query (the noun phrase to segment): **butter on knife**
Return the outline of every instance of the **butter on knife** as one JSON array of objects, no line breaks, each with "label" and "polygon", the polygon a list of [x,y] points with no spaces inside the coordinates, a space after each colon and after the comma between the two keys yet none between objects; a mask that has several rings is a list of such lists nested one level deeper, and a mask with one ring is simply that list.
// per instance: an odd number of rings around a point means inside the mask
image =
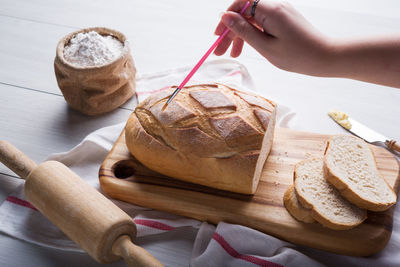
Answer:
[{"label": "butter on knife", "polygon": [[359,122],[349,117],[346,113],[335,110],[332,110],[327,113],[334,121],[347,130],[353,134],[363,139],[367,142],[372,143],[382,143],[386,145],[390,150],[394,150],[400,153],[400,146],[396,140],[388,138],[385,136],[371,129]]},{"label": "butter on knife", "polygon": [[344,128],[348,130],[350,130],[352,126],[352,125],[348,119],[348,115],[345,113],[340,111],[334,110],[330,110],[328,113],[329,116],[340,125]]}]

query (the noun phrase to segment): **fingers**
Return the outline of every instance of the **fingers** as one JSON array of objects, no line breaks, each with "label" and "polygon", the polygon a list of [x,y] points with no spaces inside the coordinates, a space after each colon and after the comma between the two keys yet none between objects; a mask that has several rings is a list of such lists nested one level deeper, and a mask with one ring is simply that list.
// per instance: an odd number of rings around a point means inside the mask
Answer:
[{"label": "fingers", "polygon": [[229,38],[229,36],[225,36],[225,37],[216,48],[214,51],[214,54],[218,56],[222,55],[227,51],[229,47],[232,42],[232,38]]},{"label": "fingers", "polygon": [[263,30],[265,32],[275,37],[279,38],[282,33],[284,34],[287,27],[291,27],[291,18],[297,17],[299,15],[298,13],[289,2],[283,1],[279,1],[265,0],[259,2],[256,9],[254,17],[253,17],[255,24],[259,25]]},{"label": "fingers", "polygon": [[[217,47],[214,52],[217,56],[224,54],[228,49],[231,43],[233,43],[231,53],[232,58],[240,55],[243,48],[243,40],[250,43],[251,46],[256,42],[261,49],[261,39],[265,39],[265,33],[269,34],[269,37],[274,34],[269,31],[270,26],[268,24],[267,16],[279,9],[280,2],[276,2],[264,0],[259,2],[256,9],[255,16],[251,18],[251,6],[255,0],[250,0],[250,5],[241,16],[238,13],[249,0],[236,0],[228,7],[228,11],[223,14],[220,21],[215,30],[215,35],[221,35],[228,26],[232,32],[226,36],[222,42]],[[230,23],[235,25],[234,27],[227,25]],[[249,36],[250,40],[247,39]]]},{"label": "fingers", "polygon": [[[227,11],[231,11],[239,13],[240,11],[249,0],[236,0],[228,7]],[[219,23],[216,28],[214,33],[217,35],[221,35],[226,27],[222,22],[219,22]],[[251,7],[250,5],[242,16],[249,17],[250,17]],[[246,14],[248,15],[245,15]]]},{"label": "fingers", "polygon": [[[295,11],[290,3],[284,1],[262,0],[258,3],[256,8],[254,17],[251,17],[251,7],[254,1],[255,0],[250,0],[250,5],[242,15],[245,18],[263,31],[271,35],[276,36],[279,34],[281,25],[285,23],[285,21],[289,15]],[[232,4],[227,10],[228,11],[236,12],[238,13],[243,7],[248,0],[235,0]],[[215,35],[221,35],[225,28],[225,25],[220,21],[215,30]]]},{"label": "fingers", "polygon": [[[223,21],[220,21],[216,28],[214,32],[214,34],[219,36],[220,35],[221,35],[226,28],[226,26],[221,22]],[[221,16],[225,13],[221,13],[220,16],[223,17]]]},{"label": "fingers", "polygon": [[[230,29],[232,33],[234,33],[237,38],[244,40],[260,52],[262,52],[268,48],[269,40],[268,38],[271,38],[251,24],[244,18],[239,14],[235,12],[226,12],[221,19],[224,24]],[[235,51],[231,51],[235,55],[242,49],[243,43],[241,45],[240,41],[235,41],[239,43],[234,45]],[[225,38],[225,39],[230,45],[231,39]],[[225,47],[227,43],[224,43],[225,52],[228,47]]]},{"label": "fingers", "polygon": [[244,43],[243,39],[239,38],[235,38],[233,42],[233,43],[231,51],[231,57],[237,57],[241,54],[243,47]]}]

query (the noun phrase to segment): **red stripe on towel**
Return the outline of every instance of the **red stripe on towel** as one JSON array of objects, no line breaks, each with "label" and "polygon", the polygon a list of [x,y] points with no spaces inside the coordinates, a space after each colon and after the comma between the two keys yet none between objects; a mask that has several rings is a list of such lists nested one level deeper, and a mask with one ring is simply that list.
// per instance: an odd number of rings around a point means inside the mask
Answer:
[{"label": "red stripe on towel", "polygon": [[166,231],[170,231],[175,229],[175,227],[170,226],[166,224],[155,221],[142,219],[134,219],[134,221],[137,225],[138,224],[153,228]]},{"label": "red stripe on towel", "polygon": [[228,74],[227,76],[234,76],[238,74],[241,74],[241,72],[239,69],[238,71],[234,71],[234,72]]},{"label": "red stripe on towel", "polygon": [[213,239],[217,242],[218,242],[221,247],[231,256],[235,258],[241,259],[259,266],[268,267],[283,267],[282,265],[278,264],[262,259],[258,258],[254,256],[246,255],[241,254],[234,249],[221,235],[215,232],[213,235]]},{"label": "red stripe on towel", "polygon": [[36,211],[38,211],[34,206],[27,201],[23,200],[13,196],[8,196],[6,199],[6,201],[8,201],[14,204],[30,208]]}]

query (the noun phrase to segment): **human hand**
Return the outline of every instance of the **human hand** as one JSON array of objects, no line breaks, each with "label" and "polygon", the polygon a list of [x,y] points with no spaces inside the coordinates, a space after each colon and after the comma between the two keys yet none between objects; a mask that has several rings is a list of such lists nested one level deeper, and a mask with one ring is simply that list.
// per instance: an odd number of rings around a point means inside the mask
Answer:
[{"label": "human hand", "polygon": [[227,26],[231,31],[222,41],[213,52],[217,55],[223,55],[232,43],[231,56],[236,57],[240,55],[243,47],[244,41],[248,43],[269,61],[274,65],[282,69],[289,71],[318,76],[326,76],[328,71],[327,69],[332,58],[332,53],[333,47],[328,39],[318,31],[298,12],[288,2],[280,2],[269,0],[262,0],[259,2],[255,12],[255,16],[251,18],[251,6],[247,9],[243,15],[237,14],[248,0],[236,0],[223,15],[220,22],[215,31],[215,35],[221,35]]}]

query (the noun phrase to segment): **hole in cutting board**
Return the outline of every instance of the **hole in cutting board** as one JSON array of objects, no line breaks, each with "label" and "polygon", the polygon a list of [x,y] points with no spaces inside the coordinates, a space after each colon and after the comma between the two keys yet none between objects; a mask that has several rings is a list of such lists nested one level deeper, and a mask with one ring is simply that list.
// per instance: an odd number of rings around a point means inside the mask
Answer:
[{"label": "hole in cutting board", "polygon": [[112,169],[116,178],[123,179],[129,178],[135,174],[135,169],[132,165],[130,161],[131,160],[123,160],[118,162],[113,165]]}]

